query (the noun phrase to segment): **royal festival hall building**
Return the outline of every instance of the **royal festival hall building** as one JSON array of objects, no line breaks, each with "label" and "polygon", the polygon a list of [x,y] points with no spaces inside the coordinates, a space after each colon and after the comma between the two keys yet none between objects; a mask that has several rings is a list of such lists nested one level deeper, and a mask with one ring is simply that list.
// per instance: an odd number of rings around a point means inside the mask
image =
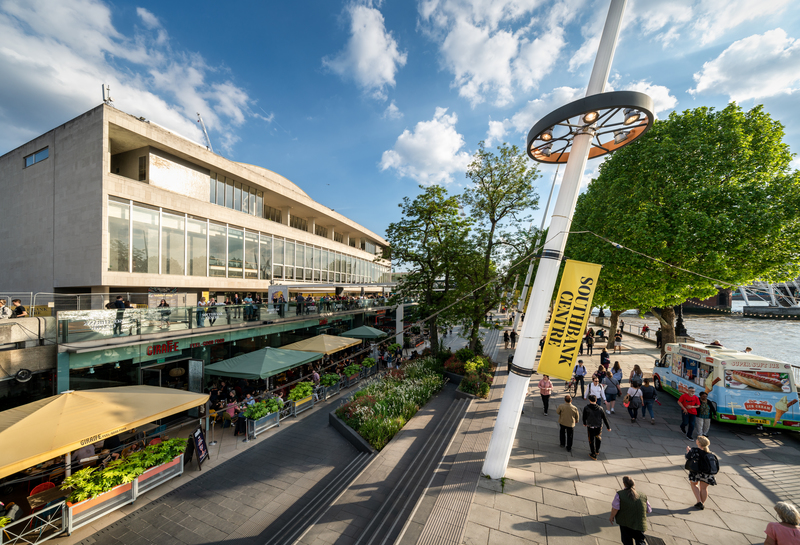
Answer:
[{"label": "royal festival hall building", "polygon": [[[391,288],[391,263],[384,258],[387,240],[317,201],[287,179],[261,167],[231,161],[144,118],[136,118],[104,103],[0,157],[0,191],[9,211],[0,241],[5,269],[0,298],[19,297],[44,320],[57,321],[38,331],[54,331],[58,339],[39,338],[39,346],[57,344],[56,368],[35,368],[28,389],[39,381],[50,381],[52,391],[142,383],[165,384],[179,367],[187,373],[189,359],[208,364],[265,347],[277,347],[324,332],[335,332],[396,317],[391,307],[380,307],[377,299],[356,306],[317,308],[317,314],[267,307],[247,319],[219,310],[220,321],[199,323],[195,308],[201,297],[222,300],[235,294],[259,294],[266,300],[277,290],[286,296],[335,294],[376,295]],[[4,378],[0,376],[0,397],[25,358],[6,354],[32,347],[30,340],[19,342],[20,328],[0,329],[0,359],[7,364]],[[120,320],[105,306],[119,295],[133,304]],[[153,309],[165,298],[173,311],[165,328],[162,314]]]}]

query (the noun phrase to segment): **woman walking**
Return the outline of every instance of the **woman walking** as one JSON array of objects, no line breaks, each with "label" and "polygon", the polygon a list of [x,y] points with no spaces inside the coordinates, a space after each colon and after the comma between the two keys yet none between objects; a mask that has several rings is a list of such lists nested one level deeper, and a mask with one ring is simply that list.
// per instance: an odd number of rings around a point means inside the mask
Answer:
[{"label": "woman walking", "polygon": [[646,545],[645,535],[644,533],[647,529],[647,516],[652,510],[646,495],[638,493],[635,488],[635,480],[625,475],[622,480],[625,488],[617,492],[612,503],[612,507],[609,521],[618,524],[620,528],[621,541],[622,545]]},{"label": "woman walking", "polygon": [[[694,506],[699,510],[704,510],[704,504],[708,497],[708,486],[713,486],[717,484],[714,475],[718,472],[719,466],[718,460],[714,454],[710,451],[710,442],[708,438],[704,436],[698,436],[696,440],[696,447],[687,446],[687,451],[685,455],[687,462],[685,468],[690,470],[688,477],[692,491],[698,501]],[[709,460],[716,461],[712,464]]]},{"label": "woman walking", "polygon": [[549,399],[552,392],[553,385],[549,378],[549,376],[545,374],[538,384],[540,394],[543,404],[544,411],[544,415],[547,416],[549,407]]},{"label": "woman walking", "polygon": [[607,370],[610,364],[610,357],[608,353],[606,348],[604,347],[602,350],[600,357],[600,362]]},{"label": "woman walking", "polygon": [[765,532],[767,535],[764,545],[795,545],[800,543],[800,512],[792,505],[786,502],[780,502],[773,506],[781,522],[768,522]]},{"label": "woman walking", "polygon": [[622,334],[622,330],[618,330],[615,334],[614,341],[614,353],[617,353],[618,350],[621,355],[622,338],[623,336]]},{"label": "woman walking", "polygon": [[627,408],[631,419],[631,423],[635,423],[637,420],[637,414],[639,409],[643,404],[642,398],[643,394],[639,386],[640,382],[629,388],[626,397],[628,404]]},{"label": "woman walking", "polygon": [[643,406],[641,410],[641,414],[642,418],[646,418],[646,411],[650,413],[651,424],[655,424],[653,408],[654,403],[657,401],[657,393],[654,387],[650,385],[650,379],[645,378],[643,382],[642,388],[641,386]]},{"label": "woman walking", "polygon": [[594,355],[593,354],[594,337],[593,335],[590,328],[589,333],[589,335],[588,333],[585,340],[586,344],[586,351],[588,356]]},{"label": "woman walking", "polygon": [[643,379],[643,372],[638,364],[633,366],[633,369],[629,376],[629,381],[632,386],[637,385],[641,386]]},{"label": "woman walking", "polygon": [[504,346],[505,344],[505,349],[509,349],[509,345],[510,339],[508,330],[505,330],[503,334]]},{"label": "woman walking", "polygon": [[613,367],[611,371],[613,376],[617,381],[621,383],[623,379],[623,372],[620,365],[618,361],[615,361]]},{"label": "woman walking", "polygon": [[613,374],[607,370],[604,381],[607,403],[606,413],[611,414],[615,413],[614,409],[615,405],[615,401],[620,392],[620,384],[618,380],[614,378]]},{"label": "woman walking", "polygon": [[161,320],[162,324],[159,328],[169,328],[169,322],[171,313],[170,306],[163,298],[158,306],[160,310]]}]

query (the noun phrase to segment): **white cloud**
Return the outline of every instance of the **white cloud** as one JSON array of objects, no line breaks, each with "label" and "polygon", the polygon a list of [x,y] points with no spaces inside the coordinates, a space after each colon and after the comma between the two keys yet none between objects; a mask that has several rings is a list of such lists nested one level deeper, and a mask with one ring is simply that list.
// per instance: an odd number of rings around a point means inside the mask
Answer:
[{"label": "white cloud", "polygon": [[456,131],[457,114],[446,115],[447,109],[437,107],[431,121],[418,121],[413,131],[405,130],[398,138],[393,149],[384,151],[380,163],[381,170],[393,169],[401,176],[412,178],[423,184],[445,184],[453,181],[453,174],[465,172],[471,159],[470,154],[462,149],[465,145],[464,137]]},{"label": "white cloud", "polygon": [[485,142],[486,148],[490,148],[496,143],[501,143],[507,131],[503,121],[494,121],[490,120],[488,124],[489,126]]},{"label": "white cloud", "polygon": [[565,27],[576,15],[583,0],[560,0],[545,4],[535,0],[479,0],[472,2],[465,0],[424,0],[419,3],[420,24],[424,33],[439,44],[441,65],[454,75],[452,84],[473,107],[489,99],[495,106],[504,107],[513,101],[515,92],[535,89],[556,66],[562,51],[566,47]]},{"label": "white cloud", "polygon": [[688,91],[692,94],[699,94],[703,93],[728,95],[731,100],[740,101],[793,93],[800,87],[800,41],[789,37],[784,30],[779,28],[760,35],[753,35],[733,43],[715,59],[705,63],[701,71],[694,74],[696,86]]},{"label": "white cloud", "polygon": [[790,163],[789,167],[792,169],[796,170],[800,170],[800,157],[795,157]]},{"label": "white cloud", "polygon": [[12,139],[24,134],[38,134],[54,125],[101,103],[100,83],[110,84],[116,107],[137,116],[143,116],[196,141],[202,141],[203,136],[194,119],[196,112],[201,112],[209,129],[225,151],[238,139],[235,129],[253,115],[248,106],[252,101],[245,91],[230,81],[208,79],[213,71],[199,55],[175,50],[168,44],[168,35],[156,16],[144,9],[136,10],[148,32],[136,31],[133,36],[122,35],[111,23],[111,9],[99,0],[75,0],[68,2],[35,0],[18,3],[7,2],[0,5],[0,36],[4,37],[0,51],[0,71],[5,82],[0,88],[0,124],[12,128],[0,136],[0,149],[9,149],[22,143]]},{"label": "white cloud", "polygon": [[350,38],[345,48],[334,57],[325,57],[322,64],[341,77],[354,79],[357,85],[374,98],[385,100],[387,96],[387,87],[395,87],[395,75],[400,67],[406,64],[408,54],[399,51],[398,44],[391,34],[386,30],[384,18],[379,10],[369,5],[350,4],[346,9],[350,19]]},{"label": "white cloud", "polygon": [[622,87],[625,90],[637,91],[648,95],[653,99],[654,105],[654,109],[656,114],[674,109],[677,104],[677,98],[670,94],[670,89],[665,86],[653,84],[645,80],[633,82]]},{"label": "white cloud", "polygon": [[559,87],[548,93],[544,94],[539,98],[530,101],[510,118],[504,121],[507,128],[513,128],[516,132],[526,134],[538,120],[555,109],[568,103],[583,97],[585,93],[584,89],[573,88],[569,87]]},{"label": "white cloud", "polygon": [[385,110],[382,116],[385,119],[390,119],[394,120],[402,118],[404,114],[402,113],[396,105],[394,99]]}]

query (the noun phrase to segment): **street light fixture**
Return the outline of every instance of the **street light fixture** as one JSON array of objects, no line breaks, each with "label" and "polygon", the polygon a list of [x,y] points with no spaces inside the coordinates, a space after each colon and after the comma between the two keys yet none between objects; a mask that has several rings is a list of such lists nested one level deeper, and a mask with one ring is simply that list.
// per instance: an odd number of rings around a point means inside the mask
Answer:
[{"label": "street light fixture", "polygon": [[630,133],[630,131],[617,130],[618,131],[614,131],[614,143],[616,144],[620,144],[625,141],[629,137]]},{"label": "street light fixture", "polygon": [[595,122],[598,118],[599,115],[597,111],[588,111],[590,112],[586,112],[583,116],[583,119],[586,124],[591,124]]},{"label": "street light fixture", "polygon": [[552,127],[542,133],[541,138],[541,140],[546,141],[546,142],[552,140],[553,135],[553,131]]},{"label": "street light fixture", "polygon": [[625,118],[624,125],[630,125],[634,123],[640,119],[641,113],[635,109],[631,108],[628,108],[623,111]]}]

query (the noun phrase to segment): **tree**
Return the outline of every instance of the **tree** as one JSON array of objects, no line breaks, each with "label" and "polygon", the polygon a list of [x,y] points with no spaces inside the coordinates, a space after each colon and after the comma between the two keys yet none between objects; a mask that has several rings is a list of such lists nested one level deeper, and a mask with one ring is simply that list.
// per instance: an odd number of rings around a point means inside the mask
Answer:
[{"label": "tree", "polygon": [[715,294],[721,283],[726,287],[747,284],[757,279],[780,281],[798,276],[800,221],[800,176],[789,168],[792,155],[783,140],[783,127],[759,106],[745,112],[733,102],[720,111],[704,107],[671,114],[667,120],[655,122],[651,130],[638,141],[618,151],[600,167],[600,174],[579,198],[573,220],[572,231],[589,230],[644,255],[618,248],[589,234],[572,234],[568,241],[567,256],[604,265],[596,291],[595,302],[620,312],[629,308],[648,309],[660,320],[664,342],[674,342],[674,307],[692,297],[705,298]]},{"label": "tree", "polygon": [[478,341],[478,332],[486,314],[499,303],[503,291],[511,288],[509,280],[516,273],[512,270],[500,271],[502,250],[520,224],[525,224],[530,219],[525,215],[536,207],[538,200],[532,184],[538,176],[538,171],[515,145],[510,147],[505,143],[497,148],[498,155],[486,150],[481,141],[466,174],[473,184],[465,190],[463,199],[471,214],[474,226],[471,238],[472,249],[469,257],[459,271],[464,283],[475,291],[461,304],[462,319],[469,333],[470,347],[476,349]]},{"label": "tree", "polygon": [[401,221],[388,225],[387,239],[392,250],[392,258],[395,266],[409,269],[401,278],[397,289],[401,294],[414,293],[419,297],[419,314],[424,317],[433,316],[429,321],[431,336],[431,347],[435,354],[439,350],[438,325],[443,319],[446,324],[453,311],[439,315],[435,314],[454,301],[457,295],[456,271],[468,247],[466,243],[469,235],[469,222],[459,216],[459,203],[457,197],[449,195],[441,186],[421,187],[424,191],[412,201],[407,196],[401,205],[403,215]]}]

